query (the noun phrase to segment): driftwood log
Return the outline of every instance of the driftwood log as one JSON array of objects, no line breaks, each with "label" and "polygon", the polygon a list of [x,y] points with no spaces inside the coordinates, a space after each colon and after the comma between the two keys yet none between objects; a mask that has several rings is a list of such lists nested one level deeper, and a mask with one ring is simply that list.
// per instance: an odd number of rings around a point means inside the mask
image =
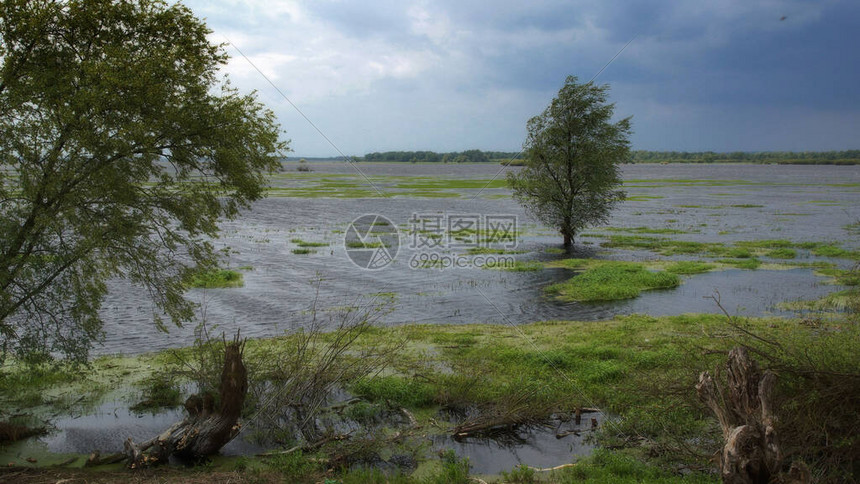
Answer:
[{"label": "driftwood log", "polygon": [[186,459],[197,459],[215,454],[239,433],[240,426],[238,422],[247,392],[247,371],[242,360],[244,345],[239,339],[237,335],[231,343],[225,343],[225,356],[220,385],[220,407],[215,410],[215,399],[211,394],[195,395],[188,398],[185,404],[188,416],[149,441],[137,444],[130,438],[123,444],[130,469],[166,463],[171,455]]},{"label": "driftwood log", "polygon": [[[737,484],[750,484],[767,483],[778,474],[782,463],[782,457],[775,427],[775,416],[773,404],[773,391],[777,376],[769,371],[762,372],[756,362],[751,359],[746,349],[740,347],[730,350],[726,367],[726,382],[721,386],[707,371],[701,374],[696,388],[699,398],[714,412],[720,423],[725,443],[719,454],[720,473],[724,483]],[[715,375],[719,380],[720,372],[718,367]]]}]

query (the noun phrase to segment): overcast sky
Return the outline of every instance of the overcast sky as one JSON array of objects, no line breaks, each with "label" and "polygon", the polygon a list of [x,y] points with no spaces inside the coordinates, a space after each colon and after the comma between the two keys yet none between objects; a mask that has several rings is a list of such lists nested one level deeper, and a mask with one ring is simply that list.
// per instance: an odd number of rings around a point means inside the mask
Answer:
[{"label": "overcast sky", "polygon": [[633,38],[632,42],[595,80],[611,86],[610,99],[616,103],[616,116],[633,116],[633,149],[702,151],[835,150],[860,148],[860,4],[857,0],[833,1],[720,0],[622,1],[460,0],[424,1],[399,0],[364,1],[184,0],[196,15],[205,19],[216,42],[233,42],[331,141],[330,145],[232,46],[227,49],[232,58],[225,71],[241,91],[259,90],[260,98],[276,113],[296,156],[362,155],[371,151],[404,150],[458,151],[468,149],[515,151],[521,149],[527,119],[543,110],[570,74],[589,81]]}]

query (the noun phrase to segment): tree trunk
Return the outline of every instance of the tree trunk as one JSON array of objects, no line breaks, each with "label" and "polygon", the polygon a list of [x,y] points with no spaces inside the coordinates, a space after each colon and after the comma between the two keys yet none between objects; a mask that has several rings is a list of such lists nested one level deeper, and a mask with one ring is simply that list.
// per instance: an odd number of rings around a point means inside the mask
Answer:
[{"label": "tree trunk", "polygon": [[128,466],[134,468],[166,463],[171,455],[189,459],[196,459],[215,454],[239,433],[240,427],[238,421],[247,391],[247,371],[242,360],[244,343],[240,342],[237,335],[233,342],[225,344],[225,356],[220,388],[220,408],[215,412],[213,396],[208,393],[189,397],[185,404],[188,415],[184,420],[173,425],[158,436],[141,444],[136,444],[129,438],[125,443],[125,453],[128,459]]},{"label": "tree trunk", "polygon": [[563,242],[563,246],[568,249],[572,248],[573,242],[573,238],[571,234],[567,233],[563,233],[564,240]]},{"label": "tree trunk", "polygon": [[[774,425],[773,392],[776,376],[767,370],[763,374],[755,361],[750,358],[746,349],[739,347],[730,350],[726,367],[727,374],[725,389],[706,372],[701,373],[696,388],[699,398],[710,407],[719,420],[725,443],[720,453],[720,473],[724,483],[739,484],[767,484],[779,471],[782,459]],[[719,367],[716,372],[718,378],[720,373]]]}]

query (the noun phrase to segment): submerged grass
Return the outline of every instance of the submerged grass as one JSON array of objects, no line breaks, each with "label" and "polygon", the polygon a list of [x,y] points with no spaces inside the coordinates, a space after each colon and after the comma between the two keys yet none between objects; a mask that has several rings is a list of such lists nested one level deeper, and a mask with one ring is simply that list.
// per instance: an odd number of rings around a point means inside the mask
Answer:
[{"label": "submerged grass", "polygon": [[544,268],[544,264],[537,261],[494,261],[487,261],[481,268],[487,269],[500,270],[516,272],[528,272],[539,271]]},{"label": "submerged grass", "polygon": [[792,311],[802,311],[806,310],[815,311],[844,311],[852,307],[860,297],[860,289],[854,288],[828,294],[820,299],[812,300],[802,300],[785,302],[778,304],[779,308]]},{"label": "submerged grass", "polygon": [[518,254],[525,253],[528,251],[520,250],[506,249],[502,248],[482,247],[472,247],[467,250],[466,253],[472,255],[476,255],[495,254],[499,255],[514,254]]},{"label": "submerged grass", "polygon": [[766,253],[767,257],[781,259],[793,259],[797,257],[797,253],[794,249],[786,248],[778,248],[769,251]]},{"label": "submerged grass", "polygon": [[603,229],[612,232],[624,232],[638,234],[683,234],[693,232],[700,232],[697,230],[687,231],[669,228],[654,228],[642,226],[637,227],[621,228],[610,227]]},{"label": "submerged grass", "polygon": [[305,248],[325,247],[330,244],[326,242],[311,242],[298,238],[292,238],[290,241],[298,246],[298,247]]},{"label": "submerged grass", "polygon": [[580,267],[585,268],[584,272],[565,282],[550,285],[544,290],[549,294],[560,300],[583,302],[620,300],[637,297],[644,290],[676,288],[681,282],[677,275],[662,271],[649,271],[644,264],[619,261],[592,261],[580,259],[570,259],[565,262],[566,267],[573,268]]}]

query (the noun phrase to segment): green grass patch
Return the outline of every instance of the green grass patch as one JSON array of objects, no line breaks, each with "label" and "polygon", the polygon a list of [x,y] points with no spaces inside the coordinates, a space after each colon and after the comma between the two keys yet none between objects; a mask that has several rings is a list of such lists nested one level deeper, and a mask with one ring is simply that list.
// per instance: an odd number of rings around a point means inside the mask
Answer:
[{"label": "green grass patch", "polygon": [[377,376],[377,377],[361,379],[352,386],[352,392],[365,398],[372,402],[387,402],[397,406],[414,408],[427,406],[433,404],[435,392],[433,387],[429,384],[412,379],[408,379],[397,376]]},{"label": "green grass patch", "polygon": [[243,276],[241,273],[234,270],[224,269],[215,269],[194,275],[190,283],[190,287],[195,288],[203,288],[207,289],[216,288],[230,288],[241,287],[244,285]]},{"label": "green grass patch", "polygon": [[752,258],[752,253],[747,249],[739,247],[735,247],[733,248],[729,248],[720,254],[729,258],[743,259]]},{"label": "green grass patch", "polygon": [[[587,262],[588,268],[580,274],[563,283],[559,283],[548,286],[544,291],[560,300],[581,302],[606,301],[635,298],[644,290],[676,288],[681,282],[678,275],[663,271],[649,271],[643,264],[630,262],[614,261]],[[573,265],[579,262],[568,262]]]},{"label": "green grass patch", "polygon": [[760,260],[753,258],[744,258],[736,259],[726,258],[724,259],[718,259],[717,262],[731,266],[740,269],[750,270],[754,270],[758,268],[761,264]]},{"label": "green grass patch", "polygon": [[797,253],[794,249],[784,248],[779,248],[768,251],[766,254],[767,257],[779,259],[793,259],[797,257]]},{"label": "green grass patch", "polygon": [[708,272],[716,268],[718,266],[712,264],[694,261],[680,261],[670,264],[665,267],[665,271],[670,273],[684,275],[690,275]]},{"label": "green grass patch", "polygon": [[[613,452],[603,449],[596,449],[593,455],[587,458],[577,461],[576,466],[562,470],[554,482],[566,484],[580,483],[587,484],[635,484],[644,483],[667,484],[700,484],[711,483],[715,484],[720,481],[716,477],[698,474],[687,476],[680,476],[654,465],[643,462],[630,455],[619,452]],[[524,482],[540,482],[538,481],[520,481]]]},{"label": "green grass patch", "polygon": [[316,253],[316,251],[312,249],[308,248],[295,248],[291,250],[291,253],[298,255],[307,255],[311,254]]},{"label": "green grass patch", "polygon": [[833,244],[822,244],[812,250],[813,255],[824,257],[839,258],[860,259],[860,251],[844,249]]}]

